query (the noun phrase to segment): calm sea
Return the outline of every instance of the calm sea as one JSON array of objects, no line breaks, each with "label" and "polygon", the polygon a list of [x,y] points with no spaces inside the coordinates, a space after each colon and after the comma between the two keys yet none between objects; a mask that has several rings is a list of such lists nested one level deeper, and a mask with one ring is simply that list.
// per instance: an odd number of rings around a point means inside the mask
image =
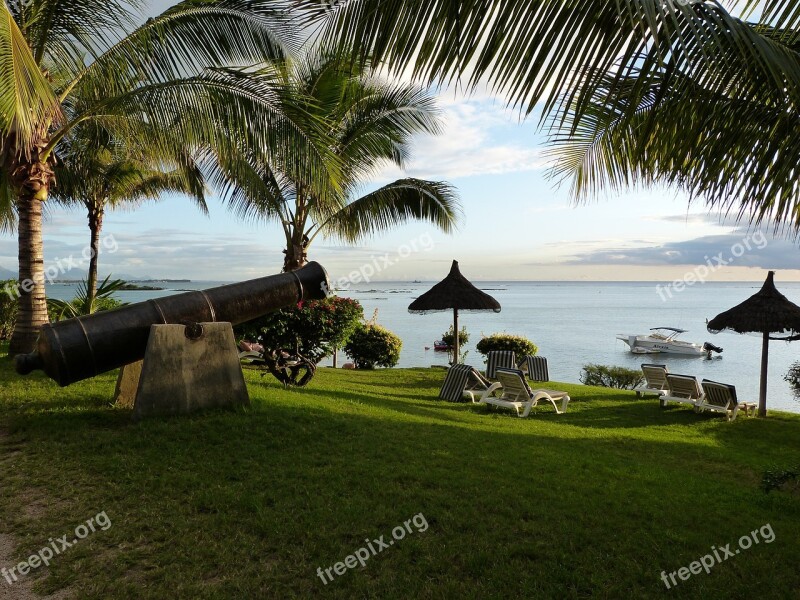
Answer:
[{"label": "calm sea", "polygon": [[[736,385],[740,399],[757,401],[758,395],[761,343],[760,337],[727,333],[713,335],[707,332],[705,322],[755,293],[761,286],[756,283],[699,283],[662,302],[653,283],[565,282],[479,282],[478,286],[498,300],[502,306],[501,313],[462,313],[459,322],[466,327],[470,338],[464,349],[468,351],[466,363],[483,367],[482,357],[475,349],[475,343],[484,335],[501,332],[523,335],[538,344],[540,354],[548,358],[551,377],[555,381],[578,382],[582,366],[591,363],[637,368],[643,362],[667,363],[671,372],[694,375]],[[447,365],[447,353],[433,351],[433,344],[452,324],[452,312],[424,315],[408,314],[407,307],[414,299],[429,289],[433,283],[373,283],[353,286],[345,295],[361,301],[368,319],[378,309],[378,322],[398,334],[404,340],[400,367]],[[722,356],[713,360],[631,354],[624,343],[615,339],[616,334],[642,334],[660,325],[688,330],[680,338],[699,343],[709,341],[724,348]],[[800,359],[800,343],[771,342],[770,349],[768,407],[800,413],[800,403],[783,377],[792,363]],[[201,289],[218,285],[222,282],[193,282],[174,284],[152,284],[174,289],[160,291],[130,291],[119,294],[120,300],[134,302],[177,292],[174,288]],[[56,284],[47,288],[51,297],[70,299],[74,294],[74,285]],[[800,304],[800,283],[778,283],[778,288],[793,302]]]}]

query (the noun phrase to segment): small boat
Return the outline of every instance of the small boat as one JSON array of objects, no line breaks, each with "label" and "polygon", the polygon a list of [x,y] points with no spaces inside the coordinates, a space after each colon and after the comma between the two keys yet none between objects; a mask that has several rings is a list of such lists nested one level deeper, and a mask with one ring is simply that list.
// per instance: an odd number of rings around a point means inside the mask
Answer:
[{"label": "small boat", "polygon": [[639,335],[618,334],[617,339],[626,343],[629,347],[631,352],[637,354],[669,354],[700,357],[705,356],[711,357],[712,352],[722,353],[723,349],[708,342],[699,344],[677,339],[679,335],[688,331],[670,327],[651,328],[649,334]]},{"label": "small boat", "polygon": [[441,340],[436,340],[438,341],[434,341],[434,350],[437,351],[448,351],[452,349],[450,345]]}]

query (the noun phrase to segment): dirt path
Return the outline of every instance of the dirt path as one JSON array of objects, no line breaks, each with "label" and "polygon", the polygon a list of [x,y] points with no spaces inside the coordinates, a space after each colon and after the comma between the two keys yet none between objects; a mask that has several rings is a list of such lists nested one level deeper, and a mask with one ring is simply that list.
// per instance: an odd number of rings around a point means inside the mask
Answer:
[{"label": "dirt path", "polygon": [[[63,590],[48,596],[42,596],[32,591],[36,576],[40,576],[44,566],[32,574],[24,576],[19,576],[17,581],[10,585],[4,576],[0,575],[0,600],[67,600],[71,594],[70,590]],[[0,569],[16,566],[15,557],[16,544],[13,536],[0,532]],[[0,472],[3,468],[3,464],[16,452],[16,449],[9,454],[7,445],[9,436],[7,431],[0,428]]]}]

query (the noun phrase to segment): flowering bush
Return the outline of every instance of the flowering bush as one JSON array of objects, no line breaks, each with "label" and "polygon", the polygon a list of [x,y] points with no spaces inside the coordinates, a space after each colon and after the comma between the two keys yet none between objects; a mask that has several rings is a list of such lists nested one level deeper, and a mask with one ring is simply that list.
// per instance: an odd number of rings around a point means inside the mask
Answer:
[{"label": "flowering bush", "polygon": [[385,367],[393,367],[398,363],[402,346],[402,340],[392,332],[378,325],[372,324],[360,324],[352,334],[344,349],[347,354],[354,362],[358,369],[372,369],[376,366]]},{"label": "flowering bush", "polygon": [[507,334],[494,334],[490,336],[482,338],[476,345],[476,349],[482,354],[486,355],[491,351],[514,351],[518,358],[527,355],[535,355],[538,351],[537,346],[532,342],[524,337]]},{"label": "flowering bush", "polygon": [[333,296],[327,299],[304,302],[295,306],[284,308],[244,324],[238,325],[235,330],[237,337],[252,340],[257,340],[268,350],[284,349],[298,352],[315,363],[319,363],[324,358],[332,353],[334,348],[343,346],[363,317],[363,308],[357,300]]}]

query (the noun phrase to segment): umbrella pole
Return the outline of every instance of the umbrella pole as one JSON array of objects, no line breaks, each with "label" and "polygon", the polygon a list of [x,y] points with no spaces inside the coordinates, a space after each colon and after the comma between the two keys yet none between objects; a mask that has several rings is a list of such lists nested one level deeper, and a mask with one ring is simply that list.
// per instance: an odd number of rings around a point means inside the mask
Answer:
[{"label": "umbrella pole", "polygon": [[458,364],[460,353],[459,355],[460,347],[459,340],[458,317],[458,309],[454,307],[454,353],[453,360],[452,364]]},{"label": "umbrella pole", "polygon": [[766,399],[767,385],[768,360],[769,340],[769,332],[764,332],[763,336],[762,351],[761,372],[760,387],[759,404],[758,417],[767,417]]}]

